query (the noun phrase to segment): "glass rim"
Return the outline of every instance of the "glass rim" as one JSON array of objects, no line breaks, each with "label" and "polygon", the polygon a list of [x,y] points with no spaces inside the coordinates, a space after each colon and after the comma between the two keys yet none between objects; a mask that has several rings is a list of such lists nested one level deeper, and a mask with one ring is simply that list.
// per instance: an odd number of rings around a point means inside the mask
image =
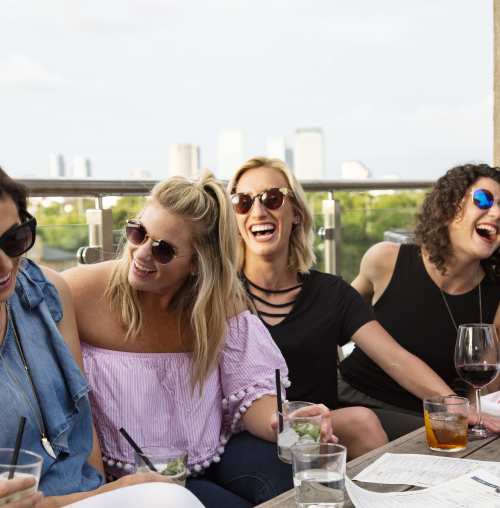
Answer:
[{"label": "glass rim", "polygon": [[[468,398],[456,395],[451,395],[441,396],[437,395],[423,399],[423,404],[449,405],[450,406],[467,405],[471,403]],[[446,402],[451,399],[453,399],[449,402]]]},{"label": "glass rim", "polygon": [[490,323],[463,323],[458,326],[459,330],[461,328],[490,328],[495,326],[494,324]]},{"label": "glass rim", "polygon": [[[188,456],[188,450],[179,448],[162,446],[160,445],[153,445],[149,446],[140,446],[141,449],[147,457],[157,457],[161,456],[166,458],[170,458],[166,455],[171,455],[171,458],[177,458],[181,456]],[[135,455],[139,457],[142,456],[136,451],[134,451]]]},{"label": "glass rim", "polygon": [[[33,462],[26,464],[19,464],[19,463],[14,466],[16,469],[23,468],[29,468],[39,464],[39,463],[43,463],[43,457],[36,453],[26,449],[21,448],[19,451],[19,458],[21,455],[28,456],[32,458]],[[12,455],[14,448],[0,448],[0,455],[4,452],[8,452]],[[13,467],[10,462],[5,464],[0,462],[0,467]]]},{"label": "glass rim", "polygon": [[[291,452],[293,457],[294,452],[298,451],[301,456],[309,458],[314,457],[334,457],[342,454],[347,457],[347,448],[343,445],[335,443],[320,443],[296,443],[290,447]],[[302,449],[315,446],[319,448],[318,451],[308,453],[302,450]],[[338,449],[337,451],[332,451],[323,453],[320,449],[325,449],[325,446],[329,448],[334,447]]]}]

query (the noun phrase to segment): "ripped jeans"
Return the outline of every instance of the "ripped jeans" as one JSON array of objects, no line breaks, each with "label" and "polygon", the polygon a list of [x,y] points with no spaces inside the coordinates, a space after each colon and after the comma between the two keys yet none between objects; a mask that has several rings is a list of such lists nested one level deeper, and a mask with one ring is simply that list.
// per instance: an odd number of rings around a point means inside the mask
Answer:
[{"label": "ripped jeans", "polygon": [[247,432],[242,432],[231,437],[225,448],[220,463],[212,464],[205,472],[203,476],[187,479],[186,487],[208,508],[248,508],[264,502],[276,496],[293,487],[291,466],[280,461],[277,456],[276,444],[268,442],[253,436]]}]

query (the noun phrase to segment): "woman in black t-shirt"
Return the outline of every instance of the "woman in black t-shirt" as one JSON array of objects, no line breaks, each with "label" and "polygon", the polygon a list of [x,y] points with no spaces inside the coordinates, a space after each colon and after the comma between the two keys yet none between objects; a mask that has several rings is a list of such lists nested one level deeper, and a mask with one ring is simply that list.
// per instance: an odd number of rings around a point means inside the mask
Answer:
[{"label": "woman in black t-shirt", "polygon": [[[416,230],[416,245],[401,245],[388,242],[379,243],[368,250],[361,262],[360,273],[352,284],[374,308],[378,320],[404,348],[425,362],[453,388],[459,388],[453,357],[458,324],[470,322],[495,323],[498,330],[500,323],[500,272],[499,257],[500,235],[500,171],[485,164],[475,165],[469,164],[453,168],[440,178],[425,200],[418,218]],[[341,400],[353,403],[361,402],[372,407],[397,407],[412,411],[420,411],[420,402],[411,390],[405,391],[389,377],[362,351],[357,348],[339,367],[343,378],[338,382]]]},{"label": "woman in black t-shirt", "polygon": [[301,186],[282,161],[260,157],[249,160],[236,173],[229,185],[233,207],[236,213],[241,239],[240,269],[249,295],[258,313],[281,350],[288,364],[292,386],[288,393],[288,399],[327,403],[332,409],[334,431],[348,447],[353,457],[381,445],[387,439],[374,413],[363,407],[337,409],[337,347],[352,339],[363,351],[402,386],[420,398],[438,394],[451,394],[451,388],[423,362],[400,346],[380,325],[374,318],[371,310],[358,293],[339,277],[310,270],[314,261],[312,229],[312,218]]}]

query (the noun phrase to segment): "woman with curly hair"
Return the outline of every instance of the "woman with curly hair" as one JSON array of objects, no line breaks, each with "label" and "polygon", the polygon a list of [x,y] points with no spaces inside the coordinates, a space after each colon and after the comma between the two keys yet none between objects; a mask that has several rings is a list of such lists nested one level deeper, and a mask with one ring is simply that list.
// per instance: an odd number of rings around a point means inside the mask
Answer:
[{"label": "woman with curly hair", "polygon": [[[452,388],[460,391],[464,388],[458,379],[453,360],[458,325],[473,322],[495,323],[498,331],[500,324],[500,267],[498,263],[500,239],[500,171],[485,164],[468,164],[452,168],[440,178],[425,200],[417,220],[415,244],[397,244],[385,241],[368,249],[361,262],[360,272],[352,284],[373,307],[378,320],[391,335],[408,351],[422,360]],[[342,401],[369,406],[421,413],[421,401],[387,375],[360,348],[356,348],[340,365],[339,396]]]}]

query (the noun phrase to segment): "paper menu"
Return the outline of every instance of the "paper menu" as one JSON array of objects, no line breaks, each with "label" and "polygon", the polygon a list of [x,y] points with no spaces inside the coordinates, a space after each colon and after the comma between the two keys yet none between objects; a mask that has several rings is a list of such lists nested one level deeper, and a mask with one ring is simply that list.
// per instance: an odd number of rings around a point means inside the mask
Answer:
[{"label": "paper menu", "polygon": [[496,462],[473,460],[457,458],[415,454],[399,454],[385,453],[356,476],[353,480],[383,484],[412,485],[422,487],[428,487],[438,485],[468,473],[475,469],[480,468],[500,478],[500,463]]},{"label": "paper menu", "polygon": [[482,508],[500,508],[500,493],[497,493],[497,487],[500,491],[500,476],[496,476],[487,471],[480,469],[475,470],[445,483],[423,490],[404,492],[382,493],[369,491],[354,484],[350,479],[346,478],[346,489],[354,506],[358,508]]}]

